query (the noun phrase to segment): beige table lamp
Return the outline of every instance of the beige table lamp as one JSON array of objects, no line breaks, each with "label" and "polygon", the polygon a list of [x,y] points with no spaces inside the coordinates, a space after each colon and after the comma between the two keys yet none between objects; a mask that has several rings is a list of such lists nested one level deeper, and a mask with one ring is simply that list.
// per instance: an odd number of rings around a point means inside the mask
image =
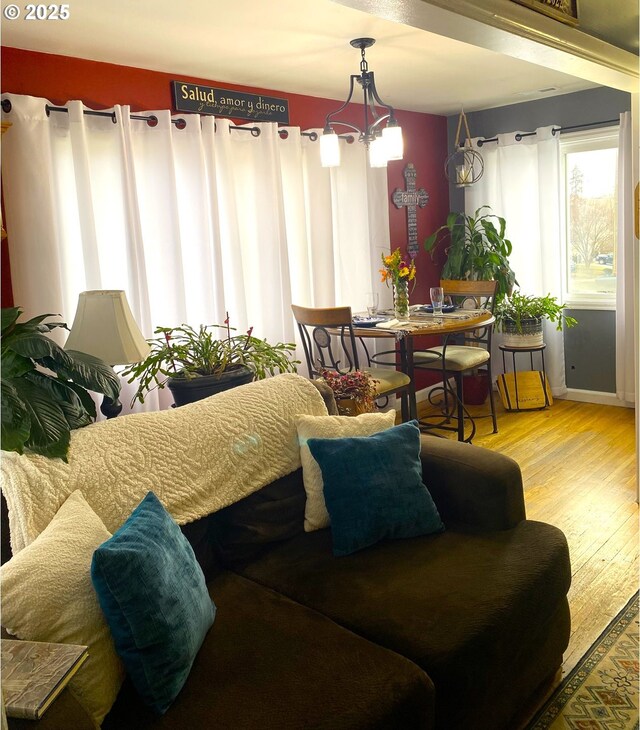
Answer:
[{"label": "beige table lamp", "polygon": [[[149,352],[150,348],[133,317],[124,290],[94,290],[80,293],[74,321],[64,349],[83,352],[99,358],[111,366],[140,362]],[[112,400],[105,395],[100,410],[108,418],[116,417],[121,411],[123,406],[119,400]]]}]

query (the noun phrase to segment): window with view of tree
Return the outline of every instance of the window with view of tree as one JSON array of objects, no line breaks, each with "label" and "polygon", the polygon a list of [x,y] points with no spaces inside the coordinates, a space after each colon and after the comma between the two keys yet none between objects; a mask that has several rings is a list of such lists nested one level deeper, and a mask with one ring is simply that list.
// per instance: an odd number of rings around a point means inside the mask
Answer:
[{"label": "window with view of tree", "polygon": [[565,246],[566,256],[566,300],[578,302],[583,301],[609,303],[613,304],[616,290],[617,162],[617,130],[606,129],[597,132],[581,133],[563,138],[561,144],[564,178]]}]

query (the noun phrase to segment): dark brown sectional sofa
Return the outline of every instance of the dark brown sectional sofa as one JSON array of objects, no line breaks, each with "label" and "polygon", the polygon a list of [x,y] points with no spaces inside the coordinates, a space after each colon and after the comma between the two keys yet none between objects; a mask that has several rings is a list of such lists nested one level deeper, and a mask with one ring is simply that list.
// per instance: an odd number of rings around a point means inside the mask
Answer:
[{"label": "dark brown sectional sofa", "polygon": [[[570,622],[567,595],[571,576],[567,541],[554,526],[526,520],[520,469],[514,461],[485,449],[431,437],[422,437],[423,477],[446,525],[445,533],[385,542],[340,559],[332,556],[330,529],[303,533],[305,495],[300,470],[271,484],[242,501],[183,528],[206,575],[218,613],[181,693],[165,715],[158,718],[142,705],[127,681],[103,726],[106,730],[199,730],[300,730],[309,728],[328,730],[517,730],[517,718],[556,673],[569,639]],[[87,729],[92,725],[66,690],[38,724],[11,719],[10,728]]]}]

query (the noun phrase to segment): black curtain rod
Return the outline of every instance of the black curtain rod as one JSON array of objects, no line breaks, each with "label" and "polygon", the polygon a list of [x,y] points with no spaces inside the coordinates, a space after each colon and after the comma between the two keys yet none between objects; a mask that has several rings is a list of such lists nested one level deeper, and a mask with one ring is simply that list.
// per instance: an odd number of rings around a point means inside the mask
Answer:
[{"label": "black curtain rod", "polygon": [[[611,120],[607,120],[596,122],[570,126],[557,128],[552,129],[552,134],[560,133],[572,130],[580,129],[584,129],[596,126],[615,123],[619,123],[619,119],[613,119]],[[537,135],[537,132],[524,133],[517,133],[515,136],[515,140],[519,142],[526,137]],[[478,140],[478,147],[482,147],[484,144],[499,141],[497,136],[493,138]],[[459,146],[464,148],[464,143]]]},{"label": "black curtain rod", "polygon": [[[91,110],[83,110],[83,114],[93,116],[110,117],[113,123],[116,124],[116,117],[115,112],[111,112]],[[157,116],[153,115],[146,116],[142,115],[130,114],[130,119],[145,121],[151,126],[155,126],[158,122]],[[257,127],[252,127],[245,125],[235,125],[229,127],[232,129],[251,132],[252,136],[256,137],[260,136],[261,130]],[[57,112],[68,113],[69,110],[65,107],[60,107],[49,105],[45,105],[45,110],[48,117],[51,112]],[[183,129],[186,125],[186,120],[182,118],[172,119],[171,123],[176,125],[177,129]],[[2,110],[8,113],[12,110],[11,100],[5,99],[1,101]],[[317,132],[301,132],[302,136],[309,137],[311,141],[316,141],[318,137]],[[279,128],[278,133],[282,138],[288,138],[288,130]]]}]

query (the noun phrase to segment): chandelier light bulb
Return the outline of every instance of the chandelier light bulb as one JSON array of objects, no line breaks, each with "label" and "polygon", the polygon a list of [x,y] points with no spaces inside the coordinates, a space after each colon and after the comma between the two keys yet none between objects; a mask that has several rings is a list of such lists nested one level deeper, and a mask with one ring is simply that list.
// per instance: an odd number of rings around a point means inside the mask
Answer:
[{"label": "chandelier light bulb", "polygon": [[324,167],[336,167],[340,165],[340,151],[338,135],[332,130],[328,130],[323,133],[320,138],[320,153],[321,165]]},{"label": "chandelier light bulb", "polygon": [[396,124],[385,126],[382,132],[382,137],[386,150],[386,156],[387,160],[399,160],[403,159],[404,151],[402,128]]},{"label": "chandelier light bulb", "polygon": [[386,154],[387,150],[385,141],[383,137],[377,137],[370,143],[369,150],[369,161],[370,167],[375,168],[387,167],[387,163],[388,159]]}]

